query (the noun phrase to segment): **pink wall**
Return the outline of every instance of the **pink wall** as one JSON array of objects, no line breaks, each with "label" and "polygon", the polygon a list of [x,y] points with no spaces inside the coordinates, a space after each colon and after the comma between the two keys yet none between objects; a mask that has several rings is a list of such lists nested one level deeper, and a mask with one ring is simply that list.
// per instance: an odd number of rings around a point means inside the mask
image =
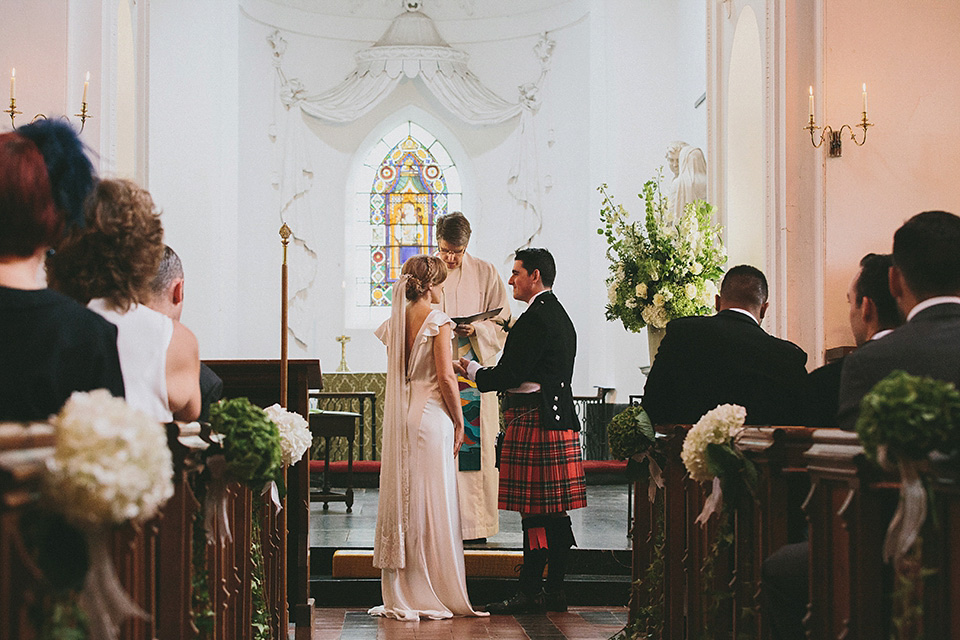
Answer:
[{"label": "pink wall", "polygon": [[852,343],[844,294],[863,253],[891,251],[893,231],[908,217],[923,210],[942,209],[960,214],[960,40],[960,3],[955,0],[923,0],[909,3],[869,0],[832,0],[825,2],[824,94],[816,97],[828,124],[835,127],[860,120],[862,82],[868,83],[870,120],[877,125],[871,128],[865,146],[857,147],[846,138],[842,158],[826,158],[824,323],[826,348]]},{"label": "pink wall", "polygon": [[[0,4],[0,99],[0,111],[9,108],[9,75],[12,66],[16,68],[16,97],[18,110],[24,112],[17,118],[16,125],[27,124],[38,112],[48,115],[63,114],[65,110],[67,67],[67,4],[61,0],[3,0]],[[0,113],[0,131],[10,130],[10,121],[8,115]]]}]

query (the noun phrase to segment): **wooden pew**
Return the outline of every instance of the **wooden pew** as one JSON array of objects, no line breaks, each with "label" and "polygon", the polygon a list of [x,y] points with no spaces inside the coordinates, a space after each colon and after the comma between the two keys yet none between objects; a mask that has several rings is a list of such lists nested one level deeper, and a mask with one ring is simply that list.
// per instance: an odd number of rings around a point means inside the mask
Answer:
[{"label": "wooden pew", "polygon": [[[282,518],[286,519],[285,523],[274,523],[274,527],[286,525],[287,534],[283,540],[275,536],[270,539],[271,562],[280,557],[286,558],[285,577],[267,584],[273,599],[282,599],[288,603],[288,614],[297,627],[298,637],[309,637],[313,624],[313,601],[309,594],[308,536],[309,528],[309,451],[302,460],[287,470],[286,485],[287,489],[286,504]],[[280,402],[280,360],[210,360],[205,362],[223,381],[223,397],[245,397],[258,406],[265,407]],[[289,360],[288,391],[285,408],[308,418],[309,414],[308,390],[322,388],[322,378],[318,360]],[[286,629],[286,619],[276,621],[280,629]]]},{"label": "wooden pew", "polygon": [[[899,478],[894,474],[883,473],[866,459],[855,433],[835,430],[817,430],[812,448],[806,454],[812,485],[805,507],[810,524],[810,602],[806,625],[810,638],[858,638],[889,637],[891,619],[888,615],[894,570],[882,561],[882,549],[887,527],[898,500]],[[960,493],[957,463],[954,459],[932,467],[933,479],[928,485],[934,496],[935,513],[929,513],[923,533],[922,559],[925,566],[936,572],[924,581],[922,590],[924,638],[935,640],[960,637],[960,510]]]},{"label": "wooden pew", "polygon": [[[745,455],[753,461],[758,470],[759,486],[756,502],[748,501],[736,513],[733,521],[734,541],[728,552],[717,558],[711,590],[733,594],[722,607],[713,626],[735,637],[741,634],[756,638],[770,637],[761,620],[758,602],[762,560],[785,543],[799,541],[805,526],[799,506],[807,492],[806,471],[802,454],[811,444],[814,430],[801,427],[746,428],[739,441]],[[718,515],[714,515],[704,529],[695,522],[709,493],[709,488],[690,479],[680,457],[682,443],[690,425],[657,426],[658,438],[657,447],[664,455],[662,505],[651,505],[647,500],[647,481],[637,483],[635,490],[633,544],[633,580],[642,579],[654,558],[652,522],[661,522],[664,528],[662,613],[664,638],[698,638],[707,622],[704,618],[702,596],[705,587],[702,566],[717,533]],[[631,604],[631,622],[644,607],[654,603],[641,584]],[[752,615],[743,615],[744,610],[752,611]]]},{"label": "wooden pew", "polygon": [[28,429],[19,424],[0,423],[0,640],[30,640],[38,635],[31,622],[29,608],[47,597],[49,593],[42,576],[27,551],[20,533],[21,518],[36,505],[44,469],[44,459],[53,452],[54,438],[53,428],[48,425],[36,425]]}]

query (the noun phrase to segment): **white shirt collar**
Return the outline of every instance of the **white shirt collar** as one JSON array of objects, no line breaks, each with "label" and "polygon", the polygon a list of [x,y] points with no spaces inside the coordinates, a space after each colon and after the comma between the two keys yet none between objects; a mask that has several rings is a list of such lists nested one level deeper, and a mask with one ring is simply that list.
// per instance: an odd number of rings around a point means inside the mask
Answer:
[{"label": "white shirt collar", "polygon": [[732,307],[725,310],[734,311],[746,315],[759,325],[760,323],[758,319],[750,312],[744,309]]},{"label": "white shirt collar", "polygon": [[[533,304],[534,300],[540,295],[546,292],[548,292],[552,290],[553,289],[548,288],[540,291],[532,296],[528,302],[528,307]],[[960,302],[960,299],[958,299],[958,302]]]},{"label": "white shirt collar", "polygon": [[878,331],[869,339],[870,341],[877,340],[893,332],[893,329],[884,329],[879,331]]},{"label": "white shirt collar", "polygon": [[916,315],[920,312],[935,305],[944,304],[960,304],[960,297],[954,296],[936,296],[922,301],[913,307],[907,316],[908,323]]}]

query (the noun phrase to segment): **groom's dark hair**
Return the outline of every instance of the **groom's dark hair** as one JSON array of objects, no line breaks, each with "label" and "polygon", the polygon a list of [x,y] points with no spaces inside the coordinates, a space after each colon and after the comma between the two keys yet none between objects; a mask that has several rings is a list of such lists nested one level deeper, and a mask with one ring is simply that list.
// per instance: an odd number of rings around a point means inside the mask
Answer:
[{"label": "groom's dark hair", "polygon": [[546,248],[527,248],[516,251],[515,260],[520,261],[527,272],[532,274],[534,270],[539,270],[542,282],[545,287],[552,287],[556,276],[556,266],[554,258]]}]

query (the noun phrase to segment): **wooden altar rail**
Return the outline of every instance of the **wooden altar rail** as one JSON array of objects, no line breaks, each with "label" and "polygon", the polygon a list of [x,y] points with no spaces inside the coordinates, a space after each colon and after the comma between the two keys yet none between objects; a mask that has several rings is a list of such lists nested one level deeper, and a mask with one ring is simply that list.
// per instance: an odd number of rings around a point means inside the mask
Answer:
[{"label": "wooden altar rail", "polygon": [[[110,534],[113,559],[121,583],[132,599],[149,615],[144,619],[129,618],[121,627],[121,638],[135,640],[158,638],[190,639],[198,636],[191,613],[193,524],[199,505],[190,484],[197,482],[202,445],[194,438],[182,437],[179,424],[166,427],[174,461],[174,494],[155,518],[141,525],[119,527]],[[0,424],[0,625],[0,640],[30,640],[39,636],[38,620],[31,616],[31,609],[51,599],[52,591],[28,550],[31,542],[22,536],[21,521],[37,508],[45,460],[51,454],[54,438],[52,426],[39,425],[26,429],[22,425]],[[228,484],[228,516],[234,540],[222,547],[206,545],[209,591],[216,616],[210,638],[217,640],[252,638],[252,603],[251,590],[252,564],[250,549],[253,500],[263,500],[238,484]],[[264,559],[265,595],[271,638],[287,637],[286,594],[285,509],[278,517],[270,507],[263,509],[261,537]]]},{"label": "wooden altar rail", "polygon": [[[865,460],[855,434],[834,429],[817,430],[800,427],[747,428],[739,442],[759,472],[757,499],[738,510],[733,521],[733,542],[726,555],[718,559],[711,589],[730,594],[711,628],[716,638],[771,638],[759,608],[762,560],[787,543],[801,541],[808,523],[810,534],[810,612],[805,624],[810,638],[888,638],[891,570],[880,558],[887,524],[897,501],[898,479],[882,475]],[[662,638],[700,638],[705,624],[701,596],[704,590],[702,564],[715,537],[718,517],[714,515],[705,530],[694,522],[710,489],[689,479],[679,455],[688,425],[658,426],[658,447],[665,459],[663,478],[665,485],[654,505],[647,500],[647,481],[638,482],[634,493],[633,578],[642,581],[655,557],[655,521],[664,527],[662,593],[647,594],[647,585],[639,584],[631,604],[631,621],[642,620],[643,611],[659,607],[658,620],[662,620]],[[949,473],[942,469],[933,484],[939,531],[924,538],[923,554],[925,566],[939,569],[923,583],[926,639],[960,638],[960,505],[960,489],[955,468]]]}]

